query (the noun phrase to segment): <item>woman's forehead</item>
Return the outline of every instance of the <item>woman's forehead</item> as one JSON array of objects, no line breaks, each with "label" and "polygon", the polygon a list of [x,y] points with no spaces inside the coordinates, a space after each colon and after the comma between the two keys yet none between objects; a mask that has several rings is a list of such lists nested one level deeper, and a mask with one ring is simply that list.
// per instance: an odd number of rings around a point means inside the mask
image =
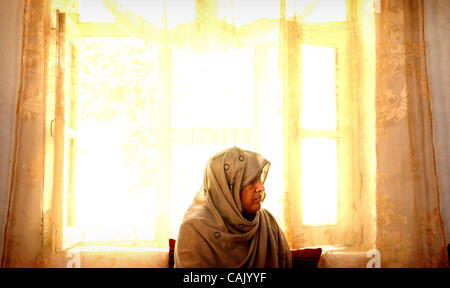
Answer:
[{"label": "woman's forehead", "polygon": [[248,185],[255,184],[259,181],[263,180],[261,178],[261,174],[263,173],[259,172],[255,177]]}]

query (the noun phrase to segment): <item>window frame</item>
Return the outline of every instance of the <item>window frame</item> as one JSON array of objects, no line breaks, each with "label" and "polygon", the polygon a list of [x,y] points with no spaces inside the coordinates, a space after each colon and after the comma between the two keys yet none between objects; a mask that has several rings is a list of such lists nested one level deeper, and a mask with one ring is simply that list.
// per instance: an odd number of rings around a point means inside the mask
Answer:
[{"label": "window frame", "polygon": [[54,196],[52,200],[55,211],[55,224],[53,234],[55,237],[55,251],[61,251],[77,244],[77,232],[74,228],[74,203],[73,199],[74,195],[76,178],[75,168],[77,144],[77,128],[78,70],[78,54],[79,34],[77,29],[72,20],[73,14],[66,13],[55,10],[56,26],[56,55],[57,59],[56,70],[55,111],[54,126],[50,122],[50,130],[54,132],[54,155],[53,186]]},{"label": "window frame", "polygon": [[[352,52],[352,38],[353,22],[351,18],[353,1],[347,0],[347,22],[309,23],[298,22],[293,19],[287,19],[285,56],[287,74],[284,82],[285,132],[287,142],[285,146],[285,157],[286,161],[285,166],[287,172],[285,196],[292,201],[285,205],[285,211],[289,211],[287,216],[289,225],[287,235],[292,248],[298,248],[316,246],[347,246],[352,245],[360,239],[354,234],[361,232],[355,230],[356,226],[352,223],[351,219],[356,216],[355,205],[357,197],[357,183],[359,178],[357,161],[359,149],[352,149],[356,147],[358,115],[354,99],[354,91],[352,63],[350,56]],[[314,225],[303,224],[302,216],[301,153],[301,140],[309,137],[335,139],[337,147],[338,175],[338,190],[337,219],[336,224]],[[302,129],[301,124],[301,44],[306,44],[327,47],[335,49],[336,61],[336,130],[325,131]]]}]

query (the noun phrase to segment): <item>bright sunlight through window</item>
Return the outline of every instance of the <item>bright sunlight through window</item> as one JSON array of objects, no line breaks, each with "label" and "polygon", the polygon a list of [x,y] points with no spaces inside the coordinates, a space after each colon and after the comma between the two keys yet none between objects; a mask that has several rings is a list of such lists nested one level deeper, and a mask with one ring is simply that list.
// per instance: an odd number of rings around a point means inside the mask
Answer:
[{"label": "bright sunlight through window", "polygon": [[128,38],[84,38],[80,48],[79,111],[79,137],[76,206],[76,226],[84,232],[83,240],[151,240],[155,238],[154,225],[156,221],[155,188],[156,134],[155,120],[156,108],[155,90],[157,71],[157,55],[156,50],[146,46],[145,41]]},{"label": "bright sunlight through window", "polygon": [[301,17],[300,21],[309,23],[320,22],[343,22],[347,21],[346,0],[321,0],[317,1],[311,0],[286,0],[286,11],[291,13],[286,16],[291,17]]},{"label": "bright sunlight through window", "polygon": [[255,60],[254,51],[252,47],[241,49],[236,49],[226,52],[217,51],[200,53],[187,51],[175,50],[173,59],[172,116],[172,128],[179,128],[250,128],[254,127],[254,90]]},{"label": "bright sunlight through window", "polygon": [[335,71],[335,50],[331,48],[302,44],[302,110],[302,128],[307,129],[336,130],[336,114]]},{"label": "bright sunlight through window", "polygon": [[[302,186],[303,223],[309,225],[320,225],[336,223],[338,193],[337,174],[337,153],[336,140],[327,138],[302,138],[302,176],[301,180]],[[336,130],[336,116],[335,49],[331,48],[303,44],[301,52],[302,66],[301,114],[302,128],[313,132],[324,130]]]},{"label": "bright sunlight through window", "polygon": [[302,141],[302,196],[303,224],[310,225],[317,225],[332,224],[336,223],[337,217],[337,189],[338,185],[337,174],[337,156],[336,141],[331,139],[321,138],[304,138]]},{"label": "bright sunlight through window", "polygon": [[[163,14],[164,16],[164,8],[167,16],[167,25],[169,29],[175,27],[181,23],[186,23],[194,21],[195,17],[195,0],[175,0],[157,1],[135,0],[116,0],[116,2],[132,12],[132,13],[161,28],[164,28]],[[114,18],[113,16],[104,5],[101,0],[80,0],[80,22],[114,22]]]}]

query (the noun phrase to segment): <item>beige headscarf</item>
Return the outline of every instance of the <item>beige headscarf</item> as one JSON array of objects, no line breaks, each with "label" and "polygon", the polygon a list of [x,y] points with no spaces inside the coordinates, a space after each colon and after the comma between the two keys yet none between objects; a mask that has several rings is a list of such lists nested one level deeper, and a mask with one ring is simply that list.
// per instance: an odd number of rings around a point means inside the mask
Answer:
[{"label": "beige headscarf", "polygon": [[210,267],[291,267],[292,259],[289,246],[283,233],[273,216],[266,209],[260,209],[253,220],[249,221],[242,214],[243,210],[240,198],[240,190],[261,174],[261,179],[263,183],[267,174],[270,163],[259,154],[234,147],[220,152],[210,158],[205,169],[203,186],[197,194],[193,202],[185,214],[179,232],[174,255],[175,267],[181,268]]}]

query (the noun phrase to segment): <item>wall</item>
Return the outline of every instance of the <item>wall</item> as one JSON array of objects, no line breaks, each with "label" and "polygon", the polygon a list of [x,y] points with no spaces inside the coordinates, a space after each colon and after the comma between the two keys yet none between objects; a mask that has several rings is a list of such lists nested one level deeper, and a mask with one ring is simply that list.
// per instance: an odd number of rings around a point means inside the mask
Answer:
[{"label": "wall", "polygon": [[446,0],[426,0],[424,3],[425,25],[425,34],[429,82],[433,120],[434,140],[440,194],[441,212],[446,232],[447,243],[450,243],[450,140],[450,79],[449,75],[450,59],[450,32],[450,1]]},{"label": "wall", "polygon": [[3,244],[6,215],[8,204],[12,153],[15,118],[15,110],[19,81],[22,25],[23,4],[23,0],[0,0],[0,93],[0,261],[3,253]]}]

